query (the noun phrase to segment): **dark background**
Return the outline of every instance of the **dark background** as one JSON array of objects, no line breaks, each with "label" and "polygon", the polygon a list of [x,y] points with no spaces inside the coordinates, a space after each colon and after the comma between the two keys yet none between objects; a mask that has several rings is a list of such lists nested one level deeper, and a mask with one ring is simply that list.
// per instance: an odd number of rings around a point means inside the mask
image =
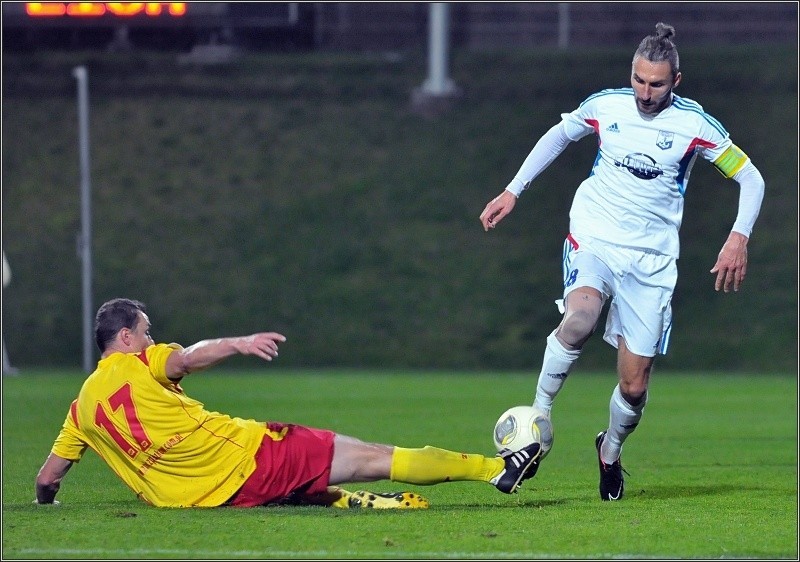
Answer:
[{"label": "dark background", "polygon": [[[553,301],[561,293],[560,253],[573,192],[589,170],[597,148],[588,139],[570,146],[521,198],[514,213],[495,232],[484,234],[477,218],[486,203],[506,186],[540,135],[587,96],[601,88],[627,86],[630,60],[638,41],[661,20],[675,24],[684,80],[677,93],[698,101],[727,128],[765,176],[768,191],[750,245],[750,269],[744,289],[736,295],[714,293],[710,270],[735,218],[739,190],[703,160],[697,162],[687,194],[671,350],[658,364],[671,369],[797,371],[797,5],[793,3],[569,3],[569,45],[558,46],[558,3],[451,4],[451,75],[460,95],[422,109],[411,101],[427,75],[427,4],[418,3],[297,4],[294,19],[254,12],[258,6],[209,3],[220,12],[191,19],[192,24],[127,24],[123,34],[113,16],[90,23],[60,20],[33,24],[3,5],[3,246],[12,267],[13,281],[3,292],[3,334],[13,363],[20,367],[81,365],[81,265],[75,249],[80,217],[75,66],[86,66],[89,75],[95,307],[108,298],[126,295],[149,303],[156,340],[190,344],[199,339],[269,329],[288,335],[280,360],[282,366],[323,366],[538,370],[545,337],[560,320]],[[613,368],[613,350],[596,335],[581,360],[585,368]],[[203,59],[203,48],[214,44],[224,57]]]},{"label": "dark background", "polygon": [[[276,2],[188,2],[183,16],[170,16],[166,3],[158,16],[146,16],[143,9],[129,16],[118,16],[108,9],[98,16],[30,17],[23,2],[3,2],[3,50],[110,48],[137,48],[183,50],[212,42],[239,46],[245,49],[379,51],[417,49],[427,41],[430,4],[419,2],[286,3]],[[661,20],[676,26],[682,46],[797,43],[797,2],[586,2],[568,3],[546,2],[449,3],[450,40],[453,48],[475,50],[559,47],[559,35],[564,34],[567,46],[585,48],[632,47]],[[74,3],[52,3],[65,7]]]}]

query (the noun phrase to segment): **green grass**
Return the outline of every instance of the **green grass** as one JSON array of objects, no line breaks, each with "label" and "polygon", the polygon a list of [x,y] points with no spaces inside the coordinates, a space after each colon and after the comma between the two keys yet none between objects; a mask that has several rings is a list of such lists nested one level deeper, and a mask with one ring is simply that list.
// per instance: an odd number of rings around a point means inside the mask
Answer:
[{"label": "green grass", "polygon": [[[798,558],[797,431],[797,380],[794,375],[655,372],[643,422],[626,444],[623,460],[628,471],[626,499],[615,504],[598,500],[594,435],[607,424],[607,403],[616,378],[612,373],[573,373],[554,409],[555,447],[537,474],[516,496],[505,496],[484,483],[461,482],[416,488],[431,500],[431,509],[417,512],[354,512],[314,507],[179,510],[151,508],[136,500],[91,451],[69,472],[59,495],[61,507],[32,506],[34,479],[83,380],[78,372],[27,371],[21,378],[3,378],[3,559],[180,558],[368,559],[395,558],[432,559],[735,558]],[[536,382],[534,374],[517,372],[287,370],[276,368],[243,371],[218,369],[186,378],[184,389],[211,409],[244,417],[288,421],[326,427],[369,440],[408,446],[432,445],[493,455],[490,432],[496,418],[509,405],[529,402]],[[386,492],[405,486],[381,481],[364,487]]]}]

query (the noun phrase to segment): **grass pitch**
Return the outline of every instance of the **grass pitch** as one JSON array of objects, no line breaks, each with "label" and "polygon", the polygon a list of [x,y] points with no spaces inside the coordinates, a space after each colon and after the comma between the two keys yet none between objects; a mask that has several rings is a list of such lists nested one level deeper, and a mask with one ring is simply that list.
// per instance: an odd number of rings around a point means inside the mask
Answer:
[{"label": "grass pitch", "polygon": [[[798,558],[797,380],[794,375],[743,375],[655,372],[644,420],[626,444],[622,461],[628,472],[625,500],[613,503],[599,501],[594,436],[607,425],[607,403],[616,378],[612,373],[573,373],[554,408],[555,446],[537,474],[517,495],[508,496],[483,483],[461,482],[414,488],[432,501],[430,510],[405,512],[350,511],[313,507],[271,507],[248,509],[158,509],[142,504],[91,451],[68,475],[59,494],[60,506],[32,506],[34,479],[84,378],[80,372],[26,372],[19,378],[3,378],[3,559],[384,559],[773,558]],[[508,406],[530,402],[537,378],[531,373],[471,373],[404,371],[284,370],[269,367],[250,371],[212,370],[187,377],[183,385],[188,394],[204,402],[208,408],[243,417],[297,422],[324,427],[365,439],[412,447],[428,445],[492,455],[491,430],[496,419]],[[382,482],[358,486],[385,492],[407,487],[401,484]]]}]

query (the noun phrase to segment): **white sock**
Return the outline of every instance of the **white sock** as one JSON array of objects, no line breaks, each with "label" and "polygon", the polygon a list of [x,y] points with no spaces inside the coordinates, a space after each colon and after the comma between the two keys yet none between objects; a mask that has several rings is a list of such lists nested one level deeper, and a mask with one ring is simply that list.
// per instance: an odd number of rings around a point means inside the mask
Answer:
[{"label": "white sock", "polygon": [[636,407],[631,406],[622,395],[618,384],[613,391],[609,406],[610,415],[609,422],[609,427],[600,449],[600,458],[607,464],[612,464],[620,457],[622,446],[627,437],[635,430],[641,418],[647,399],[647,393]]},{"label": "white sock", "polygon": [[549,415],[555,398],[563,386],[569,374],[580,355],[581,350],[568,350],[556,339],[555,330],[548,337],[541,371],[538,379],[535,399],[533,405]]}]

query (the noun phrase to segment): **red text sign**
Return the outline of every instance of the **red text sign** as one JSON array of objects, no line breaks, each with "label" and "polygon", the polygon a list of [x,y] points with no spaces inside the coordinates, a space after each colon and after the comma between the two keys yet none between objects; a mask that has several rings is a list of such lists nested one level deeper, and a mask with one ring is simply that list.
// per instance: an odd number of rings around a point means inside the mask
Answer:
[{"label": "red text sign", "polygon": [[27,15],[35,17],[53,17],[64,16],[87,17],[98,17],[108,14],[113,16],[128,17],[143,14],[147,16],[159,16],[163,13],[167,13],[172,16],[183,16],[186,12],[186,3],[155,3],[111,2],[107,3],[87,2],[43,2],[41,3],[26,3],[25,6]]}]

